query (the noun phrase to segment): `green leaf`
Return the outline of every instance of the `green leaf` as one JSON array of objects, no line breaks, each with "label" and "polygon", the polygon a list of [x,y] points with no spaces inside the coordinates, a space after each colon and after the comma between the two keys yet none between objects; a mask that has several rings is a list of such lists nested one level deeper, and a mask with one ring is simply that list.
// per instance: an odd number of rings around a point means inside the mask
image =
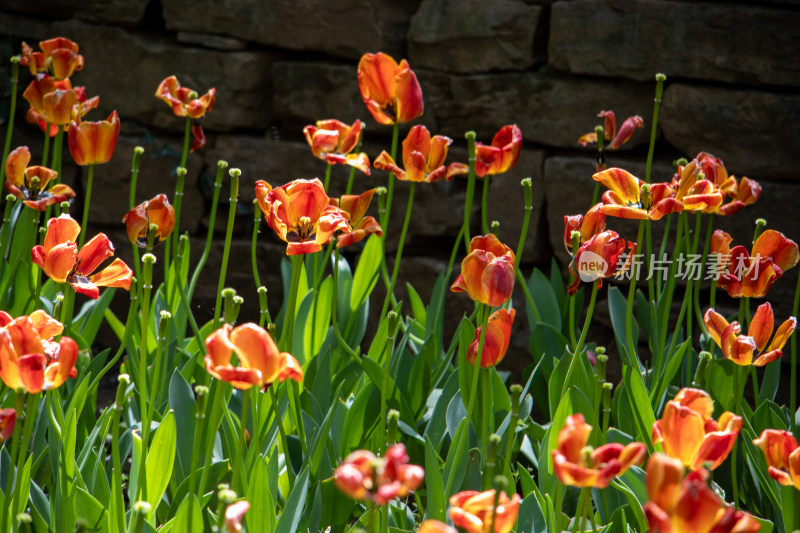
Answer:
[{"label": "green leaf", "polygon": [[203,520],[201,507],[196,495],[191,495],[183,500],[178,510],[173,524],[172,531],[176,532],[202,531],[203,527]]},{"label": "green leaf", "polygon": [[298,529],[298,524],[304,508],[308,491],[309,473],[308,468],[304,468],[298,477],[296,478],[294,487],[288,498],[273,533],[295,533]]},{"label": "green leaf", "polygon": [[259,456],[249,474],[249,482],[246,500],[251,504],[250,510],[245,516],[245,524],[248,531],[259,532],[273,531],[277,523],[274,500],[269,482],[269,478],[267,466],[263,456]]},{"label": "green leaf", "polygon": [[[551,451],[557,449],[558,436],[566,421],[567,417],[573,413],[571,395],[568,393],[562,397],[554,416],[549,431],[549,438],[547,444],[547,467],[546,472],[553,475],[553,465]],[[542,466],[540,463],[539,467],[541,470]]]},{"label": "green leaf", "polygon": [[[624,364],[623,369],[624,381],[626,385],[630,407],[637,427],[637,440],[642,440],[646,445],[650,454],[654,449],[651,437],[651,429],[655,423],[655,417],[642,376],[639,372]],[[661,452],[660,443],[656,449]]]},{"label": "green leaf", "polygon": [[691,338],[684,341],[673,354],[668,355],[667,364],[663,375],[660,380],[658,388],[653,388],[650,394],[651,407],[656,411],[662,403],[668,387],[683,364],[686,352],[691,343]]},{"label": "green leaf", "polygon": [[706,372],[706,390],[713,391],[713,399],[726,411],[733,411],[734,405],[733,374],[737,370],[737,366],[733,361],[726,359],[716,359],[709,362]]},{"label": "green leaf", "polygon": [[469,422],[465,416],[461,421],[453,439],[451,445],[445,464],[442,477],[445,482],[445,498],[449,498],[460,486],[466,471]]},{"label": "green leaf", "polygon": [[519,507],[517,533],[547,533],[547,523],[543,512],[535,495],[532,493],[523,499]]},{"label": "green leaf", "polygon": [[177,443],[176,425],[174,411],[170,410],[156,430],[147,455],[146,465],[147,501],[155,510],[163,495],[171,479],[175,459]]},{"label": "green leaf", "polygon": [[196,414],[197,409],[193,392],[190,385],[176,369],[169,383],[169,402],[175,414],[177,441],[176,481],[179,483],[190,474],[192,449],[195,436]]},{"label": "green leaf", "polygon": [[82,518],[89,524],[89,530],[99,532],[108,532],[108,522],[105,518],[106,510],[101,503],[86,491],[78,486],[75,499],[73,501],[74,514],[78,518]]},{"label": "green leaf", "polygon": [[417,322],[424,325],[427,321],[427,313],[425,305],[417,292],[410,283],[406,283],[406,286],[413,315]]},{"label": "green leaf", "polygon": [[444,522],[446,519],[446,512],[447,502],[440,467],[440,463],[439,458],[430,439],[426,436],[425,447],[425,463],[427,502],[427,518],[434,519]]},{"label": "green leaf", "polygon": [[318,292],[312,292],[313,296],[313,302],[310,306],[310,311],[308,314],[305,322],[300,324],[303,328],[302,336],[295,325],[295,337],[300,337],[303,341],[303,348],[306,362],[314,357],[321,351],[329,326],[331,318],[332,290],[333,285],[332,278],[328,277],[320,285]]},{"label": "green leaf", "polygon": [[358,310],[364,303],[373,289],[378,280],[378,274],[383,252],[383,243],[381,239],[374,234],[367,239],[367,242],[359,259],[353,278],[353,282],[350,305],[350,309],[354,311]]},{"label": "green leaf", "polygon": [[[545,323],[550,325],[557,331],[561,331],[562,325],[561,310],[550,280],[538,269],[535,268],[528,282],[529,289],[539,314],[540,323]],[[531,330],[537,324],[530,308],[526,303]]]},{"label": "green leaf", "polygon": [[[635,362],[638,366],[640,371],[644,370],[636,353],[630,354],[627,353],[627,325],[626,321],[627,311],[627,299],[617,287],[610,287],[608,293],[608,304],[613,328],[617,344],[623,357],[627,355],[629,365]],[[636,320],[632,320],[633,339],[638,339],[639,330]]]}]

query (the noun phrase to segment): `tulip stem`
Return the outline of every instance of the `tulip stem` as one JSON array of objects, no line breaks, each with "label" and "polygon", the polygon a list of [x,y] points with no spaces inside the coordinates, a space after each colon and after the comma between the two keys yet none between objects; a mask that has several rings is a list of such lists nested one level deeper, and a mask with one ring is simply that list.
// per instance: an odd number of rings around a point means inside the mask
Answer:
[{"label": "tulip stem", "polygon": [[[11,512],[16,513],[19,508],[20,497],[23,496],[22,483],[22,475],[26,459],[31,436],[38,413],[38,409],[39,393],[27,394],[27,401],[22,438],[17,457],[17,466],[15,478],[16,478]],[[12,517],[12,531],[16,531],[17,525],[16,517]],[[24,494],[24,501],[28,501],[29,491]],[[11,495],[6,493],[6,500]]]},{"label": "tulip stem", "polygon": [[280,339],[282,351],[291,352],[293,344],[293,336],[296,302],[300,278],[303,262],[303,255],[294,255],[291,261],[292,266],[290,284],[290,289],[286,305],[286,311],[283,320],[283,325]]},{"label": "tulip stem", "polygon": [[329,189],[332,165],[328,162],[326,165],[324,180],[324,189],[326,193],[330,196],[328,193],[329,193]]},{"label": "tulip stem", "polygon": [[250,397],[249,390],[242,390],[242,401],[239,437],[233,467],[233,476],[231,486],[234,490],[242,494],[246,493],[246,488],[244,482],[240,483],[241,473],[244,466],[242,463],[246,441],[246,431],[250,408]]},{"label": "tulip stem", "polygon": [[[222,292],[225,282],[229,257],[234,223],[238,199],[240,170],[236,168],[232,168],[229,172],[231,179],[229,203],[229,212],[221,266],[217,289],[213,323],[214,327],[218,327],[221,313]],[[176,218],[176,229],[177,227],[177,216]]]},{"label": "tulip stem", "polygon": [[260,232],[261,212],[256,200],[253,201],[254,207],[254,214],[253,229],[251,241],[251,266],[256,288],[257,289],[262,286],[257,266],[257,239]]},{"label": "tulip stem", "polygon": [[337,248],[334,253],[333,279],[331,312],[332,314],[332,324],[334,333],[340,345],[350,356],[353,360],[360,363],[359,359],[359,355],[355,353],[342,336],[338,326],[338,286],[339,256],[339,251]]},{"label": "tulip stem", "polygon": [[[742,372],[743,367],[736,364],[733,372],[734,384],[734,413],[742,417],[742,398],[744,391],[744,386]],[[738,446],[739,439],[735,439],[731,454],[731,476],[733,503],[738,511],[740,506],[737,480]]]},{"label": "tulip stem", "polygon": [[[350,195],[353,187],[355,174],[356,172],[356,167],[351,166],[350,170],[347,184],[344,195]],[[353,152],[356,153],[360,153],[361,148],[363,139],[363,135],[359,140]]]},{"label": "tulip stem", "polygon": [[[388,178],[386,200],[385,208],[381,222],[381,226],[384,230],[384,240],[386,237],[386,232],[388,225],[392,203],[395,177],[392,173],[388,173]],[[391,159],[396,161],[396,156],[399,134],[399,123],[394,123],[393,128],[391,150]]]},{"label": "tulip stem", "polygon": [[304,457],[307,456],[307,448],[302,410],[297,382],[290,379],[287,385],[290,390],[290,403],[295,413],[295,423],[302,452]]},{"label": "tulip stem", "polygon": [[[482,324],[478,347],[474,364],[474,371],[472,383],[470,390],[470,396],[468,401],[467,414],[468,425],[471,420],[478,389],[478,380],[480,375],[481,367],[482,353],[484,346],[489,317],[492,309],[486,304],[479,304],[480,310],[478,315],[481,319]],[[468,438],[468,429],[462,438]]]},{"label": "tulip stem", "polygon": [[83,210],[81,229],[79,238],[78,247],[82,247],[85,241],[87,231],[88,217],[91,200],[91,195],[93,186],[94,170],[94,164],[90,164],[88,168],[87,187],[86,187]]},{"label": "tulip stem", "polygon": [[656,86],[653,110],[653,117],[651,127],[651,133],[646,162],[645,179],[646,183],[650,183],[652,163],[654,153],[655,143],[657,132],[657,126],[660,108],[663,92],[664,83],[666,79],[666,75],[659,73],[655,75]]},{"label": "tulip stem", "polygon": [[579,522],[582,522],[584,516],[585,516],[587,504],[587,497],[592,488],[588,487],[583,487],[580,492],[579,500],[576,509],[576,514],[574,517],[572,527],[572,533],[576,533],[578,529]]},{"label": "tulip stem", "polygon": [[280,417],[279,410],[278,399],[275,390],[277,383],[272,383],[266,387],[270,390],[272,401],[272,409],[275,417],[275,421],[278,426],[279,433],[281,441],[281,445],[284,455],[284,460],[286,468],[290,494],[294,485],[294,473],[291,464],[286,435],[283,426],[283,422]]},{"label": "tulip stem", "polygon": [[[185,125],[185,129],[183,146],[181,159],[180,163],[180,167],[186,168],[189,151],[189,143],[191,135],[192,118],[187,115]],[[177,216],[176,218],[176,226],[177,224]]]},{"label": "tulip stem", "polygon": [[200,274],[209,256],[213,239],[217,210],[224,172],[228,165],[225,161],[219,160],[217,164],[217,172],[214,185],[214,189],[209,218],[209,226],[207,232],[206,241],[203,253],[194,270],[188,290],[188,294],[191,299],[194,292]]},{"label": "tulip stem", "polygon": [[482,198],[481,211],[482,231],[485,235],[489,233],[488,214],[488,204],[489,184],[489,180],[490,176],[488,174],[482,178],[483,184]]},{"label": "tulip stem", "polygon": [[20,56],[15,56],[11,58],[11,82],[9,111],[7,131],[6,134],[2,159],[2,163],[0,166],[0,181],[5,181],[5,162],[9,154],[14,123],[19,75],[19,66]]},{"label": "tulip stem", "polygon": [[480,364],[481,359],[476,358],[478,365],[476,369],[481,375],[482,400],[481,405],[481,441],[482,451],[481,456],[482,462],[485,468],[489,453],[489,440],[494,428],[492,419],[493,411],[493,391],[491,385],[491,372],[494,367],[482,368]]},{"label": "tulip stem", "polygon": [[[704,272],[709,251],[711,238],[714,230],[714,215],[713,213],[708,216],[708,225],[706,233],[705,241],[700,264],[700,279],[702,279],[703,272]],[[702,331],[706,334],[708,333],[705,326],[700,305],[699,296],[700,283],[699,282],[693,296],[693,300],[695,315]],[[712,279],[712,286],[715,286],[716,281]]]},{"label": "tulip stem", "polygon": [[396,283],[408,228],[411,216],[416,185],[416,182],[411,182],[404,221],[402,228],[394,263],[389,287],[381,311],[380,317],[385,317],[393,292]]},{"label": "tulip stem", "polygon": [[45,125],[44,134],[43,152],[42,161],[42,166],[47,166],[48,159],[49,155],[50,135],[50,127],[51,125],[48,121]]},{"label": "tulip stem", "polygon": [[[630,363],[639,358],[636,352],[636,345],[638,338],[634,339],[633,328],[633,311],[637,278],[638,272],[632,271],[627,300],[626,321],[627,346],[628,350],[628,362]],[[635,252],[639,252],[641,248],[645,226],[645,220],[640,221],[637,237],[637,243]],[[639,372],[640,365],[635,368]]]},{"label": "tulip stem", "polygon": [[475,154],[475,141],[476,135],[474,131],[468,131],[465,135],[468,145],[468,179],[465,203],[464,217],[462,226],[463,230],[465,247],[468,253],[469,249],[470,235],[470,222],[474,193],[476,177],[475,168],[476,159]]},{"label": "tulip stem", "polygon": [[[589,305],[588,304],[587,313],[581,333],[580,337],[573,349],[569,366],[563,383],[560,397],[563,398],[567,393],[571,384],[572,376],[579,364],[578,359],[584,343],[586,339],[591,321],[596,301],[597,294],[601,280],[598,279],[593,282]],[[570,297],[572,303],[575,297]]]},{"label": "tulip stem", "polygon": [[[168,237],[174,249],[173,253],[177,254],[180,231],[180,223],[182,208],[182,202],[184,194],[186,170],[185,166],[181,165],[176,171],[176,184],[173,205],[175,220],[174,226],[171,237]],[[168,276],[168,268],[169,264],[165,262],[165,276]],[[165,257],[166,262],[171,260],[171,257],[168,252]],[[178,283],[176,271],[176,275],[172,283]]]}]

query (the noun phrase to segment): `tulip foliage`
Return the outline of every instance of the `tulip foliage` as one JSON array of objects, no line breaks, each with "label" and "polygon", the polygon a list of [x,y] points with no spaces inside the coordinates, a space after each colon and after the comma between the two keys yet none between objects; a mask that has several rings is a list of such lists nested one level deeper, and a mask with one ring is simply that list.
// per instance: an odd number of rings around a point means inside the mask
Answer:
[{"label": "tulip foliage", "polygon": [[[522,130],[515,124],[502,124],[488,145],[466,132],[469,161],[455,161],[447,151],[456,140],[413,123],[424,113],[423,88],[408,62],[380,52],[364,54],[356,69],[361,98],[376,125],[354,117],[321,118],[301,131],[324,178],[286,173],[257,180],[219,160],[205,242],[195,251],[180,225],[187,160],[207,144],[201,121],[225,95],[209,87],[203,95],[168,76],[154,92],[186,126],[174,187],[137,203],[139,172],[151,172],[135,149],[128,198],[104,198],[107,210],[119,207],[119,228],[109,234],[88,232],[93,166],[130,157],[115,150],[123,117],[113,110],[106,120],[84,118],[99,102],[69,79],[89,69],[75,42],[62,37],[23,47],[13,66],[15,85],[22,64],[29,122],[44,135],[43,146],[8,148],[18,125],[10,119],[1,169],[6,190],[0,249],[0,531],[199,532],[379,532],[502,533],[540,531],[791,532],[800,527],[800,418],[796,395],[796,318],[773,310],[769,292],[800,259],[796,242],[759,220],[754,235],[730,235],[716,228],[716,217],[732,216],[760,199],[761,188],[755,180],[730,175],[721,160],[706,152],[676,162],[674,176],[637,176],[605,159],[632,139],[645,122],[636,114],[617,127],[614,111],[600,111],[601,124],[577,142],[597,149],[597,165],[586,169],[585,189],[596,194],[583,213],[564,213],[564,265],[553,261],[549,275],[521,263],[531,221],[533,176],[522,181],[519,197],[503,200],[507,210],[524,210],[518,244],[502,242],[488,224],[489,186],[525,160]],[[446,267],[432,274],[428,291],[397,284],[417,188],[441,192],[445,181],[466,191],[463,223]],[[229,264],[241,183],[254,183],[251,264]],[[229,186],[228,218],[221,258],[209,262],[222,186]],[[391,128],[393,143],[378,154],[361,151],[365,129]],[[62,157],[68,152],[88,178],[86,188],[61,182]],[[613,333],[611,346],[598,346],[599,328],[591,328],[597,306],[607,306]],[[389,225],[395,185],[407,193],[402,227]],[[217,282],[214,302],[202,302],[197,290],[213,263]],[[267,239],[285,249],[285,258],[261,257],[258,244]],[[346,189],[331,183],[331,172],[350,173]],[[241,294],[227,286],[236,278],[253,277]],[[472,210],[478,178],[484,186],[477,218]],[[638,235],[628,235],[618,219],[638,221]],[[84,206],[80,224],[69,212],[75,198]],[[791,369],[787,385],[780,380],[784,361]],[[664,78],[658,75],[655,102],[660,102]],[[364,183],[366,178],[386,180],[386,188]],[[651,257],[658,256],[662,269],[653,276]],[[127,234],[129,244],[109,238]]]}]

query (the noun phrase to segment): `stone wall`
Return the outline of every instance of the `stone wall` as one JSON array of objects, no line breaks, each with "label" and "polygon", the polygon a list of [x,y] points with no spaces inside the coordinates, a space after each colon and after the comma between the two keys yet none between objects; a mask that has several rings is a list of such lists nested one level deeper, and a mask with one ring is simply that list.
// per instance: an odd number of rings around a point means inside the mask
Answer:
[{"label": "stone wall", "polygon": [[[579,148],[576,139],[599,123],[598,111],[613,108],[620,122],[630,114],[642,115],[646,124],[620,152],[608,153],[608,162],[642,174],[651,122],[655,72],[668,75],[658,127],[654,179],[670,178],[673,159],[706,150],[722,158],[732,174],[759,179],[765,191],[760,202],[721,224],[733,232],[737,243],[748,240],[756,217],[766,217],[770,226],[800,239],[797,207],[799,188],[796,154],[800,145],[800,42],[793,36],[800,23],[800,2],[791,0],[769,2],[657,0],[407,0],[290,1],[286,0],[40,0],[36,2],[0,1],[0,28],[5,44],[0,86],[5,102],[9,92],[6,57],[19,51],[19,44],[62,35],[79,42],[87,67],[73,79],[101,98],[100,109],[88,117],[95,120],[117,108],[124,128],[113,162],[97,169],[91,224],[112,234],[124,256],[127,247],[119,220],[126,210],[130,155],[135,144],[145,146],[138,201],[160,192],[172,194],[183,125],[153,94],[158,83],[169,74],[201,92],[216,86],[217,105],[203,122],[210,145],[189,157],[189,178],[181,225],[199,244],[206,227],[211,182],[218,158],[242,169],[241,216],[237,217],[230,282],[245,296],[248,314],[257,305],[249,265],[253,186],[257,178],[280,184],[294,178],[323,175],[324,163],[313,158],[301,135],[302,126],[324,118],[366,121],[365,148],[373,159],[389,142],[390,129],[376,124],[360,101],[355,68],[362,53],[381,50],[409,60],[423,87],[426,112],[420,120],[433,131],[453,137],[452,159],[465,160],[464,132],[473,129],[484,143],[505,123],[518,123],[526,143],[517,168],[491,183],[490,216],[501,221],[501,239],[516,244],[522,216],[521,177],[533,176],[536,206],[524,256],[525,267],[548,266],[553,255],[564,266],[566,257],[560,242],[564,215],[586,211],[592,195],[593,150]],[[429,290],[434,271],[442,270],[462,217],[465,180],[421,186],[409,235],[404,269],[424,296]],[[259,260],[274,303],[279,301],[278,266],[284,246],[266,230],[260,238]],[[773,288],[779,317],[789,312],[797,268]],[[13,142],[41,149],[40,133],[19,118]],[[389,244],[397,241],[407,187],[399,183]],[[385,173],[374,170],[371,178],[359,177],[356,189],[386,184]],[[199,292],[201,309],[207,309],[217,283],[209,278]],[[66,164],[64,180],[79,184],[82,170]],[[335,168],[334,190],[342,191],[346,170]]]}]

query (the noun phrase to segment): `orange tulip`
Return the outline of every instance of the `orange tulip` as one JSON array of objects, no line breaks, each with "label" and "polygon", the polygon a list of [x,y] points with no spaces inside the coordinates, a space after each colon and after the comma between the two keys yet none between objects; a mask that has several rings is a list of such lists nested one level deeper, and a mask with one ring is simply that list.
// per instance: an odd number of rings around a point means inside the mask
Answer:
[{"label": "orange tulip", "polygon": [[762,191],[760,184],[754,180],[743,177],[739,183],[734,182],[727,192],[732,199],[731,201],[721,206],[718,212],[723,215],[731,215],[737,212],[747,205],[752,205],[760,198]]},{"label": "orange tulip", "polygon": [[416,76],[404,58],[398,65],[392,57],[384,53],[380,52],[376,54],[367,53],[362,56],[358,65],[357,79],[363,101],[377,122],[384,125],[408,122],[420,116],[423,112],[423,102],[422,91]]},{"label": "orange tulip", "polygon": [[3,185],[9,193],[22,200],[26,206],[43,211],[50,205],[63,202],[75,196],[75,192],[68,186],[64,184],[56,184],[48,189],[49,182],[56,178],[57,174],[54,170],[41,166],[27,166],[31,158],[30,152],[27,146],[17,148],[8,155],[5,165],[5,172],[6,180]]},{"label": "orange tulip", "polygon": [[[204,359],[207,372],[214,377],[232,384],[236,388],[246,390],[254,386],[264,388],[276,381],[282,382],[289,378],[299,382],[303,379],[303,371],[297,360],[289,353],[281,352],[267,331],[253,323],[246,323],[234,328],[226,324],[208,336],[205,342],[207,353]],[[234,367],[231,363],[231,357],[235,352],[240,366]]]},{"label": "orange tulip", "polygon": [[205,146],[206,138],[199,121],[207,112],[211,111],[215,102],[216,89],[212,88],[205,94],[199,98],[196,91],[185,87],[181,87],[175,75],[164,78],[157,88],[155,96],[171,106],[175,115],[181,117],[188,117],[193,119],[191,132],[193,139],[191,150],[193,152]]},{"label": "orange tulip", "polygon": [[0,442],[6,441],[13,435],[16,419],[16,410],[12,408],[7,408],[3,409],[0,409]]},{"label": "orange tulip", "polygon": [[165,194],[160,194],[150,200],[143,202],[124,215],[122,222],[126,224],[127,234],[132,244],[141,247],[146,247],[149,240],[150,225],[156,225],[154,243],[159,243],[167,239],[172,233],[175,222],[175,215],[174,210]]},{"label": "orange tulip", "polygon": [[369,216],[365,216],[371,200],[377,189],[372,189],[360,195],[343,195],[340,200],[332,199],[332,204],[340,208],[349,215],[349,221],[351,228],[351,232],[340,234],[337,240],[337,248],[341,248],[361,241],[371,234],[382,236],[383,232],[381,227],[374,217]]},{"label": "orange tulip", "polygon": [[643,508],[652,533],[756,533],[760,528],[760,524],[753,516],[726,505],[720,497],[709,488],[705,480],[707,473],[703,471],[692,472],[683,479],[683,466],[680,461],[658,453],[652,455],[648,461],[646,469],[647,477],[647,489],[650,500],[644,504]]},{"label": "orange tulip", "polygon": [[366,153],[351,154],[360,142],[363,130],[363,122],[356,120],[351,127],[337,120],[332,119],[318,121],[313,125],[309,125],[304,128],[303,133],[315,157],[325,160],[328,164],[345,164],[355,167],[370,176],[370,163]]},{"label": "orange tulip", "polygon": [[768,429],[762,432],[759,438],[753,441],[764,453],[770,476],[782,485],[789,486],[794,485],[795,489],[800,490],[800,448],[794,436],[789,431]]},{"label": "orange tulip", "polygon": [[452,139],[439,135],[432,137],[425,126],[418,125],[412,127],[403,143],[403,161],[405,170],[400,168],[386,151],[382,151],[374,162],[375,168],[386,170],[393,173],[400,180],[418,182],[424,181],[430,183],[444,178],[448,181],[457,175],[467,173],[468,167],[461,163],[455,163],[445,166],[444,162]]},{"label": "orange tulip", "polygon": [[750,255],[744,246],[736,246],[730,249],[731,235],[717,229],[712,236],[710,252],[714,254],[719,268],[725,271],[717,278],[717,286],[725,289],[731,297],[765,297],[772,284],[781,277],[786,270],[796,265],[800,259],[800,254],[796,243],[775,230],[767,230],[761,233],[753,245]]},{"label": "orange tulip", "polygon": [[559,433],[557,448],[552,451],[554,473],[563,484],[571,486],[603,488],[607,487],[613,477],[623,474],[631,465],[641,465],[646,451],[645,445],[637,441],[624,446],[618,443],[609,443],[592,450],[587,447],[592,426],[586,423],[581,413],[567,417],[565,424]]},{"label": "orange tulip", "polygon": [[[610,111],[601,111],[597,116],[605,119],[603,136],[606,141],[611,141],[604,149],[617,150],[628,141],[636,129],[643,127],[644,123],[642,118],[637,115],[629,117],[624,121],[619,131],[616,130],[616,121],[615,112]],[[595,131],[582,135],[577,142],[582,146],[597,143],[597,136]]]},{"label": "orange tulip", "polygon": [[580,286],[581,281],[592,281],[599,280],[602,286],[602,279],[620,275],[629,269],[636,252],[636,244],[628,240],[627,245],[628,251],[623,265],[618,264],[626,250],[626,241],[615,232],[611,230],[605,230],[595,235],[580,246],[569,267],[570,271],[574,278],[572,283],[567,287],[570,295],[575,294]]},{"label": "orange tulip", "polygon": [[78,347],[73,339],[63,336],[56,342],[53,337],[62,333],[64,326],[41,310],[36,310],[28,316],[22,316],[12,319],[8,313],[0,311],[0,377],[10,389],[24,389],[31,394],[60,387],[69,377],[77,376],[75,365],[78,354]]},{"label": "orange tulip", "polygon": [[[480,360],[481,367],[486,368],[494,366],[500,363],[503,359],[509,346],[511,330],[515,316],[515,311],[512,307],[508,310],[501,308],[493,313],[489,318]],[[477,358],[482,326],[476,329],[474,340],[468,348],[467,355],[467,359],[470,364],[474,365]]]},{"label": "orange tulip", "polygon": [[341,466],[337,468],[334,474],[334,480],[338,488],[345,494],[354,499],[361,500],[370,500],[379,505],[384,505],[393,499],[406,497],[422,483],[425,473],[422,467],[408,463],[409,459],[404,444],[395,444],[386,451],[385,457],[379,458],[367,450],[360,450],[353,452],[345,458]]},{"label": "orange tulip", "polygon": [[[509,533],[513,528],[517,520],[521,499],[519,495],[515,494],[509,499],[503,491],[498,498],[494,489],[485,492],[471,491],[463,491],[452,496],[449,501],[451,505],[449,514],[455,526],[461,528],[467,533]],[[498,506],[494,506],[496,497]],[[491,527],[494,519],[494,528]]]},{"label": "orange tulip", "polygon": [[741,327],[737,320],[729,324],[724,317],[712,309],[708,309],[704,316],[704,322],[707,330],[714,341],[721,349],[724,357],[739,365],[760,367],[781,357],[783,347],[796,328],[797,322],[796,317],[790,317],[780,325],[768,346],[774,327],[774,317],[771,303],[767,302],[759,306],[750,323],[747,335],[740,335]]},{"label": "orange tulip", "polygon": [[470,243],[470,252],[463,260],[461,264],[461,272],[449,290],[453,292],[466,292],[475,301],[495,307],[499,307],[509,299],[513,291],[514,281],[515,256],[513,251],[507,246],[501,243],[493,233],[485,236],[475,236]]},{"label": "orange tulip", "polygon": [[495,135],[490,146],[475,142],[475,170],[476,176],[481,177],[507,172],[516,164],[520,154],[522,143],[522,133],[516,124],[503,126]]},{"label": "orange tulip", "polygon": [[563,241],[565,248],[571,256],[573,253],[572,239],[571,235],[573,231],[579,231],[581,235],[580,243],[584,243],[605,229],[605,215],[601,210],[603,203],[597,203],[584,215],[580,215],[564,216],[564,228]]},{"label": "orange tulip", "polygon": [[99,96],[88,98],[84,87],[73,87],[69,79],[57,80],[46,74],[38,74],[23,92],[23,96],[31,106],[26,115],[26,120],[31,123],[37,123],[44,133],[50,124],[49,135],[53,136],[57,134],[61,126],[67,125],[70,121],[83,116],[91,110],[99,105]]},{"label": "orange tulip", "polygon": [[681,165],[673,177],[670,187],[675,191],[675,199],[682,203],[683,209],[692,212],[717,213],[724,199],[723,191],[711,180],[701,178],[700,166],[697,160],[693,160],[686,165]]},{"label": "orange tulip", "polygon": [[273,189],[268,183],[262,180],[257,181],[255,187],[257,201],[269,225],[281,239],[287,243],[287,255],[296,255],[316,252],[329,242],[333,233],[340,230],[346,232],[351,231],[346,212],[332,204],[319,179],[307,180],[299,179]]},{"label": "orange tulip", "polygon": [[600,209],[604,214],[621,218],[642,220],[646,219],[657,220],[668,214],[683,211],[683,204],[675,198],[675,193],[667,183],[660,183],[649,185],[649,192],[646,198],[642,198],[642,188],[643,182],[626,171],[619,168],[612,168],[593,174],[593,179],[601,183],[609,189],[602,196],[604,206]]},{"label": "orange tulip", "polygon": [[241,533],[242,529],[242,521],[245,515],[250,508],[250,504],[245,500],[241,500],[227,506],[225,513],[225,524],[227,533]]},{"label": "orange tulip", "polygon": [[70,152],[76,164],[83,166],[106,163],[110,160],[114,152],[120,132],[120,123],[117,112],[113,111],[106,120],[93,122],[72,121],[69,126],[68,135],[68,141]]},{"label": "orange tulip", "polygon": [[423,522],[420,526],[417,533],[459,533],[456,529],[448,525],[437,520],[429,519]]},{"label": "orange tulip", "polygon": [[705,391],[691,388],[682,388],[673,400],[668,401],[661,418],[654,423],[652,430],[652,438],[654,442],[662,442],[665,454],[680,460],[682,464],[696,471],[709,462],[708,470],[714,470],[723,462],[730,452],[742,426],[742,418],[730,412],[723,413],[717,422],[711,417],[714,408],[713,401]]},{"label": "orange tulip", "polygon": [[77,44],[70,40],[62,37],[58,37],[38,43],[42,52],[34,52],[32,48],[23,41],[22,46],[22,57],[19,63],[24,66],[28,66],[31,74],[35,75],[49,70],[55,78],[60,80],[70,77],[74,72],[82,69],[84,65],[84,57],[78,53],[79,48]]},{"label": "orange tulip", "polygon": [[99,286],[120,287],[129,291],[133,275],[131,269],[120,259],[114,259],[107,267],[95,272],[103,263],[114,255],[114,247],[106,235],[101,232],[91,239],[78,251],[76,240],[80,233],[80,225],[67,214],[49,220],[43,245],[36,245],[31,252],[33,262],[43,269],[46,275],[58,283],[70,283],[76,292],[84,294],[95,299],[99,297]]}]

